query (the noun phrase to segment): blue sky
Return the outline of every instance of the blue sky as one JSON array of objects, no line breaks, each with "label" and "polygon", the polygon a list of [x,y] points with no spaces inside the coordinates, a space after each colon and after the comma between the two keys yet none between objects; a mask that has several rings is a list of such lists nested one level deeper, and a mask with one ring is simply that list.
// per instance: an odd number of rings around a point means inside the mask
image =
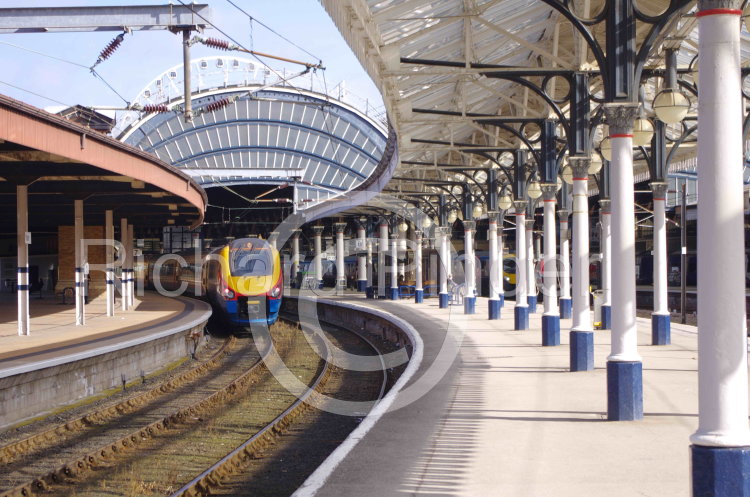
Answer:
[{"label": "blue sky", "polygon": [[[42,108],[60,104],[4,84],[8,83],[67,105],[106,106],[125,105],[119,97],[86,69],[12,47],[8,43],[91,67],[101,51],[118,33],[114,32],[92,33],[0,34],[0,56],[3,66],[0,76],[0,93],[4,94]],[[232,0],[251,15],[322,60],[326,68],[325,77],[328,87],[332,88],[343,80],[350,91],[377,106],[383,105],[377,90],[317,0]],[[181,36],[164,31],[136,32],[126,36],[122,45],[110,58],[98,66],[97,70],[128,102],[154,78],[169,68],[182,62]],[[248,48],[303,61],[316,62],[312,57],[254,22],[238,10],[226,0],[204,0],[212,7],[214,24]],[[123,5],[166,4],[169,0],[105,1],[0,0],[0,7],[40,7],[70,5]],[[226,53],[195,44],[192,58]],[[225,38],[216,30],[206,30],[204,37]],[[283,69],[285,64],[268,60],[268,64],[275,69]],[[299,71],[299,66],[286,65],[288,73]]]}]

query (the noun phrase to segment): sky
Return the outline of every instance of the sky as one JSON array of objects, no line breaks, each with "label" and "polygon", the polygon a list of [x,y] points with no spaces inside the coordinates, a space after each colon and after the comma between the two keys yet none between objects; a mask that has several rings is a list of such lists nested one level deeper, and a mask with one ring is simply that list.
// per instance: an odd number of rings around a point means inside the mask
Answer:
[{"label": "sky", "polygon": [[[88,68],[97,60],[99,54],[118,33],[114,32],[94,33],[0,34],[0,57],[3,69],[0,73],[0,93],[42,108],[65,105],[104,106],[125,106],[124,101],[131,101],[153,79],[171,67],[182,63],[182,36],[165,31],[136,31],[126,36],[116,53],[95,68],[113,89],[91,74]],[[383,107],[380,94],[321,5],[317,0],[232,0],[237,6],[293,43],[288,42],[250,19],[227,0],[202,0],[212,8],[212,23],[247,48],[288,58],[315,63],[320,59],[325,67],[325,81],[329,89],[344,81],[347,89],[354,95],[350,101],[377,107]],[[121,5],[168,4],[169,0],[158,1],[148,0],[91,1],[85,0],[0,0],[1,8],[101,5]],[[197,44],[192,47],[191,58],[228,53]],[[287,69],[289,74],[300,70],[300,66],[265,60],[275,70]],[[202,37],[225,38],[217,29],[205,30]],[[68,62],[53,59],[27,50],[63,59]],[[176,6],[181,2],[171,0]],[[309,54],[294,45],[304,48]]]}]

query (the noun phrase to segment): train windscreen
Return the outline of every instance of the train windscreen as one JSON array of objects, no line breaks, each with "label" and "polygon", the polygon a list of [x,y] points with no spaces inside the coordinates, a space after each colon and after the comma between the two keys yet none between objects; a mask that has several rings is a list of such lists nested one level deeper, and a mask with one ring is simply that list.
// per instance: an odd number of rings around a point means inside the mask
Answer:
[{"label": "train windscreen", "polygon": [[229,259],[230,267],[230,272],[234,277],[245,276],[260,276],[271,275],[273,272],[273,260],[271,247],[265,241],[258,239],[240,239],[232,242],[229,248],[230,255]]}]

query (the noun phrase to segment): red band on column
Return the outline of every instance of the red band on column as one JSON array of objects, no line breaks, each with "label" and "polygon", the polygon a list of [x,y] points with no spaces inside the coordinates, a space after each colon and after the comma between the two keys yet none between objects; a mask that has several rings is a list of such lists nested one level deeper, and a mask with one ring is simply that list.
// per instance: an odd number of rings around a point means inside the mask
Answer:
[{"label": "red band on column", "polygon": [[633,134],[612,134],[611,133],[610,138],[633,138]]},{"label": "red band on column", "polygon": [[545,200],[547,199],[543,200],[543,202],[556,202],[556,200],[554,199]]},{"label": "red band on column", "polygon": [[664,201],[667,199],[663,198],[653,198],[654,201]]},{"label": "red band on column", "polygon": [[575,177],[573,178],[574,182],[576,180],[583,180],[587,181],[588,179],[588,177]]},{"label": "red band on column", "polygon": [[698,12],[696,15],[698,18],[711,15],[742,15],[742,11],[735,9],[726,9],[719,8],[715,9],[709,9]]}]

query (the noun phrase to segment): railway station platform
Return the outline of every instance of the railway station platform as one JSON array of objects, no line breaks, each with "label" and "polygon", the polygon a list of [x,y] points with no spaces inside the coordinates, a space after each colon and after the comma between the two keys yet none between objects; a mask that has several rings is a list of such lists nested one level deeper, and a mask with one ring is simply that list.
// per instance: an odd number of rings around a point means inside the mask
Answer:
[{"label": "railway station platform", "polygon": [[[411,399],[407,406],[386,414],[347,452],[334,453],[303,485],[294,496],[342,497],[351,495],[379,497],[396,495],[554,497],[590,495],[625,496],[674,496],[691,494],[689,438],[698,425],[697,378],[697,328],[672,323],[672,345],[650,346],[651,320],[638,318],[639,352],[643,359],[644,420],[640,421],[607,422],[606,359],[610,349],[610,331],[595,331],[595,371],[569,373],[568,320],[561,321],[561,346],[541,347],[541,312],[530,316],[530,330],[513,331],[513,301],[507,302],[498,321],[487,321],[487,299],[477,298],[477,314],[465,316],[462,305],[440,310],[436,298],[417,305],[412,300],[376,301],[350,296],[339,300],[392,314],[413,326],[424,343],[424,355],[418,370],[397,396]],[[412,390],[421,382],[434,383],[423,396],[411,401]]]},{"label": "railway station platform", "polygon": [[105,298],[93,299],[86,307],[86,323],[82,326],[75,326],[75,306],[62,304],[51,297],[30,300],[30,336],[18,336],[17,329],[15,295],[0,299],[0,428],[119,385],[123,379],[130,381],[188,355],[192,346],[191,333],[202,330],[211,313],[210,306],[203,302],[186,298],[168,298],[153,292],[137,297],[133,308],[126,311],[116,308],[114,317],[107,317]]}]

